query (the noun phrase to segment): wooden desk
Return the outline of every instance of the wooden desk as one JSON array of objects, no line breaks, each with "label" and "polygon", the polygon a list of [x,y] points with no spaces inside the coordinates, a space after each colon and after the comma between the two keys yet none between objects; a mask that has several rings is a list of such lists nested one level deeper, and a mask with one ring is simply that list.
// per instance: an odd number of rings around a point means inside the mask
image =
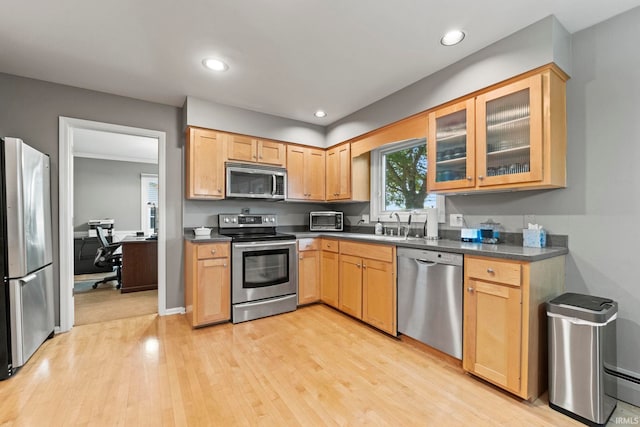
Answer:
[{"label": "wooden desk", "polygon": [[122,241],[122,283],[121,292],[124,293],[147,290],[157,289],[158,278],[157,247],[157,240],[147,240],[143,237],[127,236]]}]

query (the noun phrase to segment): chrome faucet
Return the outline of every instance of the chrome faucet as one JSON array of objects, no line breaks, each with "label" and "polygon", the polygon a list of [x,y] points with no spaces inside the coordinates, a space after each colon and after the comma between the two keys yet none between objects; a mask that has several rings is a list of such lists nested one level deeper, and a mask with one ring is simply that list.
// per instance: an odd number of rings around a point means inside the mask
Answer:
[{"label": "chrome faucet", "polygon": [[397,220],[397,234],[400,238],[401,234],[401,227],[399,214],[396,212],[392,212],[394,213],[390,214],[390,218],[393,218],[394,214]]}]

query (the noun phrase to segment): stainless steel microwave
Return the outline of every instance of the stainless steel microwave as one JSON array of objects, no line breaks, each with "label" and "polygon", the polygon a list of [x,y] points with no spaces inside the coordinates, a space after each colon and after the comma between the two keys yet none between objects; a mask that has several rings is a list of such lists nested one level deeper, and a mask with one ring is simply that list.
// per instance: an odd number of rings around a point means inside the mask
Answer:
[{"label": "stainless steel microwave", "polygon": [[287,178],[287,174],[286,169],[282,168],[236,163],[226,163],[226,198],[247,198],[277,200],[284,200],[286,196]]},{"label": "stainless steel microwave", "polygon": [[315,212],[310,212],[310,231],[343,231],[343,212],[331,211],[317,211]]}]

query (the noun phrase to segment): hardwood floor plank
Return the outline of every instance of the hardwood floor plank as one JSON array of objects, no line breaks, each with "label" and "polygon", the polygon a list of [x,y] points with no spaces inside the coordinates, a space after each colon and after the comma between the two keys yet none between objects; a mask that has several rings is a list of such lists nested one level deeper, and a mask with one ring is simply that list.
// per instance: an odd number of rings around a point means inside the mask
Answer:
[{"label": "hardwood floor plank", "polygon": [[581,425],[549,408],[544,401],[522,402],[464,373],[458,368],[402,341],[392,338],[323,305],[311,305],[294,312],[235,325],[225,324],[193,330],[182,315],[160,317],[149,315],[80,326],[47,342],[13,378],[0,383],[0,425],[131,426],[210,426],[357,425],[396,426],[431,425],[464,426],[529,425],[548,426]]}]

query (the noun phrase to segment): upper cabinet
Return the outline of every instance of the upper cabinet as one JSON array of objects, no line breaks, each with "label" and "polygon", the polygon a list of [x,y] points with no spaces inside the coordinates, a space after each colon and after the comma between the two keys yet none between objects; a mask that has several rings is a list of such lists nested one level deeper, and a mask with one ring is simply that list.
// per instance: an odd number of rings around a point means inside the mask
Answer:
[{"label": "upper cabinet", "polygon": [[492,191],[501,190],[558,188],[566,186],[566,103],[565,86],[566,76],[554,66],[548,66],[542,70],[481,93],[477,96],[432,112],[429,116],[430,129],[428,156],[429,160],[428,183],[429,191],[442,192]]},{"label": "upper cabinet", "polygon": [[243,135],[233,134],[227,134],[228,153],[227,154],[229,160],[264,164],[268,165],[286,167],[286,145],[281,142],[263,139],[258,139]]},{"label": "upper cabinet", "polygon": [[445,189],[474,187],[475,183],[475,104],[474,99],[469,99],[435,111],[429,114],[429,135],[427,140],[432,142],[428,145],[427,158],[431,160],[428,170],[428,184],[430,191]]},{"label": "upper cabinet", "polygon": [[323,149],[293,145],[287,145],[287,171],[288,175],[287,184],[287,197],[294,200],[325,201],[325,150]]},{"label": "upper cabinet", "polygon": [[215,131],[195,128],[188,128],[186,138],[186,185],[185,194],[188,199],[224,199],[224,181],[225,141],[224,134]]},{"label": "upper cabinet", "polygon": [[326,200],[347,200],[351,198],[351,156],[350,143],[338,145],[326,151]]}]

